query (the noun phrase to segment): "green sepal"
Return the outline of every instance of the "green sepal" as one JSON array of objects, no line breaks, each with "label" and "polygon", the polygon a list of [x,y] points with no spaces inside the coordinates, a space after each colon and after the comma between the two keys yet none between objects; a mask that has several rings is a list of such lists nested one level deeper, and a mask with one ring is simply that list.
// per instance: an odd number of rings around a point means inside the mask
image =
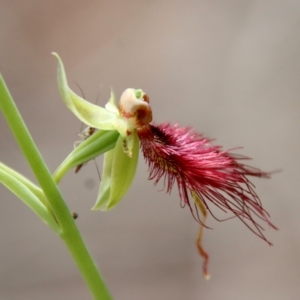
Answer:
[{"label": "green sepal", "polygon": [[67,172],[72,168],[88,161],[112,149],[115,147],[119,134],[117,131],[107,131],[99,130],[85,140],[76,147],[61,164],[54,173],[53,176],[55,182],[58,183]]},{"label": "green sepal", "polygon": [[[108,110],[96,105],[89,102],[77,95],[69,88],[65,71],[64,66],[62,61],[57,53],[52,53],[58,60],[58,68],[57,75],[59,90],[62,98],[69,109],[74,113],[76,117],[84,123],[91,127],[104,130],[119,130],[116,128],[123,127],[124,122],[120,119],[118,111]],[[114,103],[114,99],[110,99],[110,105]],[[110,95],[113,97],[113,93]]]},{"label": "green sepal", "polygon": [[55,219],[50,209],[47,208],[48,204],[42,190],[26,178],[14,170],[5,165],[0,162],[0,182],[5,186],[20,199],[51,228],[57,233],[60,233],[60,228]]},{"label": "green sepal", "polygon": [[135,174],[138,161],[139,149],[139,140],[136,131],[133,131],[132,136],[133,134],[134,145],[131,158],[126,155],[123,150],[123,145],[124,141],[122,137],[123,136],[119,136],[117,143],[114,149],[109,151],[105,154],[104,159],[103,172],[99,191],[96,203],[92,209],[105,211],[111,209],[119,203],[122,199],[130,187],[133,180]]}]

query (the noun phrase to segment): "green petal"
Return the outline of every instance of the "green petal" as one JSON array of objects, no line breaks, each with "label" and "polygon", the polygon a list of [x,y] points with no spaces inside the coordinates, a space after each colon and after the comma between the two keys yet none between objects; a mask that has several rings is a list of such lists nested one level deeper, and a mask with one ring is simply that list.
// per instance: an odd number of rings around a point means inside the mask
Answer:
[{"label": "green petal", "polygon": [[131,158],[123,152],[123,139],[121,135],[118,140],[115,148],[106,153],[104,159],[103,174],[101,182],[97,201],[92,209],[95,210],[99,209],[105,211],[111,209],[119,203],[122,199],[128,190],[133,180],[136,170],[138,160],[139,148],[139,141],[135,130],[132,135],[134,140],[134,145]]},{"label": "green petal", "polygon": [[114,148],[116,144],[119,134],[117,131],[107,131],[99,130],[85,140],[74,149],[62,163],[57,169],[53,175],[55,182],[58,183],[65,174],[72,168],[88,161]]},{"label": "green petal", "polygon": [[69,88],[66,75],[64,68],[63,63],[57,53],[52,53],[58,60],[58,80],[59,90],[62,97],[68,108],[84,123],[92,127],[104,130],[115,130],[114,121],[119,118],[119,115],[101,107],[93,104],[85,100],[76,94]]},{"label": "green petal", "polygon": [[30,208],[51,228],[56,232],[59,233],[60,229],[52,213],[49,211],[44,203],[45,201],[45,197],[42,191],[35,185],[20,174],[8,167],[1,163],[0,164],[0,182],[4,185],[21,200]]},{"label": "green petal", "polygon": [[116,105],[115,104],[115,96],[113,91],[111,88],[111,96],[108,102],[105,106],[105,107],[107,110],[116,114],[119,115],[119,111]]}]

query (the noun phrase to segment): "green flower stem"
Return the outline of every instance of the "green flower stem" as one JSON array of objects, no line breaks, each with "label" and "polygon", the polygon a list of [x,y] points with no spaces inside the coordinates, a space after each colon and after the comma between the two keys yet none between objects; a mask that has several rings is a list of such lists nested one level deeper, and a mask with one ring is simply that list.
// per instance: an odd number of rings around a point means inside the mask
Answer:
[{"label": "green flower stem", "polygon": [[1,75],[0,76],[0,107],[23,153],[29,164],[48,200],[51,208],[61,229],[60,237],[64,241],[79,269],[94,298],[100,300],[111,300],[112,298],[101,277],[84,243],[76,225],[64,200],[33,140],[14,102],[7,88]]}]

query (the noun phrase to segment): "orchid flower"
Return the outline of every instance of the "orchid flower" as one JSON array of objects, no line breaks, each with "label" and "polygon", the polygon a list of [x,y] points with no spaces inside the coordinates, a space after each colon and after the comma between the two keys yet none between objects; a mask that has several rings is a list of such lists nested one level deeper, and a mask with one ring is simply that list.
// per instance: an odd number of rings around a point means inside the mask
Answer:
[{"label": "orchid flower", "polygon": [[[108,210],[114,207],[124,196],[131,184],[135,174],[138,157],[139,145],[148,164],[150,173],[149,179],[153,179],[156,184],[162,179],[165,184],[166,190],[170,194],[175,182],[177,184],[182,207],[188,206],[193,216],[200,224],[200,228],[197,240],[197,246],[200,254],[204,259],[204,275],[208,279],[208,255],[201,245],[202,233],[208,211],[214,217],[210,205],[215,205],[222,211],[231,213],[231,217],[237,217],[253,232],[271,245],[264,235],[260,220],[276,230],[276,228],[269,220],[269,215],[263,207],[258,196],[254,190],[254,185],[249,181],[248,176],[269,178],[271,174],[248,166],[239,161],[248,159],[243,156],[233,154],[229,151],[223,151],[220,146],[212,146],[210,140],[196,133],[190,128],[181,128],[177,125],[171,125],[167,123],[159,125],[152,123],[152,113],[148,97],[142,90],[128,89],[124,91],[117,107],[113,93],[104,108],[92,104],[83,99],[70,90],[68,86],[63,64],[58,55],[54,54],[59,60],[58,75],[59,89],[62,97],[68,108],[83,122],[89,126],[100,130],[99,137],[107,135],[109,131],[116,132],[115,139],[111,144],[109,151],[105,153],[102,179],[98,196],[94,209]],[[74,150],[74,154],[86,148],[99,138],[92,136]],[[80,160],[73,160],[69,166],[74,166]],[[95,155],[86,155],[85,161],[94,157]],[[85,162],[81,158],[80,163]]]},{"label": "orchid flower", "polygon": [[[103,173],[98,196],[93,209],[107,210],[112,208],[123,198],[131,184],[134,177],[138,160],[139,142],[136,129],[149,123],[152,121],[152,112],[149,103],[149,98],[142,90],[128,89],[123,92],[118,107],[115,104],[115,98],[112,91],[111,96],[104,108],[90,103],[77,95],[69,88],[63,64],[59,56],[55,53],[53,53],[57,58],[59,63],[58,68],[58,83],[60,93],[66,105],[81,121],[89,126],[100,130],[76,148],[59,169],[63,169],[65,165],[72,166],[70,160],[75,163],[74,158],[87,144],[91,150],[92,142],[96,143],[100,136],[107,136],[110,130],[118,140],[114,143],[114,148],[106,152],[104,158],[104,162]],[[76,161],[77,165],[95,157],[84,153],[78,156],[85,156],[83,161]],[[119,135],[115,135],[116,131]]]}]

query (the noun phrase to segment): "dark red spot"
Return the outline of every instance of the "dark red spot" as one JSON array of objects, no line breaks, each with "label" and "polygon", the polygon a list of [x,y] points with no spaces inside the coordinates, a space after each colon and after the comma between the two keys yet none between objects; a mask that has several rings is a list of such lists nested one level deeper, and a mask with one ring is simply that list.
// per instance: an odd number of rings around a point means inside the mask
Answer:
[{"label": "dark red spot", "polygon": [[144,94],[143,98],[145,102],[149,103],[150,101],[150,99],[148,95]]}]

